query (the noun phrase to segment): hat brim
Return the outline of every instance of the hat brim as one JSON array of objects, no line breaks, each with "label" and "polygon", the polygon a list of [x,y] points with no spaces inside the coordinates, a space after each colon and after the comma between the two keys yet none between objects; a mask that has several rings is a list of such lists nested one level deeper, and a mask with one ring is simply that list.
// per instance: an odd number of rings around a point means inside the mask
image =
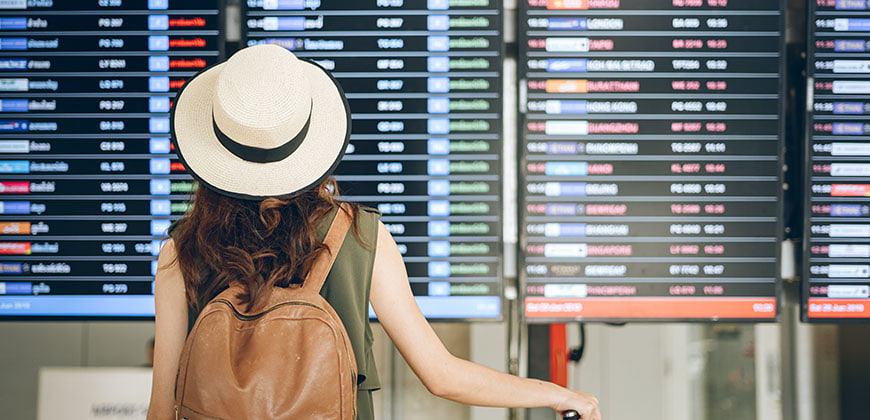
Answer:
[{"label": "hat brim", "polygon": [[177,95],[170,114],[171,138],[179,158],[189,173],[201,183],[221,194],[236,198],[250,200],[262,200],[268,198],[288,199],[309,190],[319,184],[334,172],[341,160],[349,143],[351,123],[350,109],[342,89],[332,75],[318,65],[308,60],[300,59],[305,79],[309,82],[312,95],[311,119],[308,131],[298,147],[286,158],[277,162],[261,163],[245,161],[225,148],[215,135],[213,125],[212,102],[216,84],[224,65],[220,63],[205,69],[186,82]]}]

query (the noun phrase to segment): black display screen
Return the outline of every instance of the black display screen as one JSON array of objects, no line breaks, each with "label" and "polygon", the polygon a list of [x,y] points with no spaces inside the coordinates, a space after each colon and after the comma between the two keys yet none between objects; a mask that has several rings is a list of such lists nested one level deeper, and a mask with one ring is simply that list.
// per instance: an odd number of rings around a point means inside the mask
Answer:
[{"label": "black display screen", "polygon": [[345,89],[353,115],[350,148],[335,174],[344,197],[378,209],[404,256],[414,294],[423,313],[430,319],[499,319],[502,313],[501,258],[501,98],[502,46],[500,1],[394,0],[339,1],[299,0],[249,0],[243,18],[247,46],[268,43],[284,46],[299,56],[313,60],[331,72]]},{"label": "black display screen", "polygon": [[169,137],[169,110],[176,91],[197,71],[220,60],[222,51],[220,1],[164,0],[22,1],[8,0],[0,5],[0,227],[0,318],[73,317],[153,317],[153,276],[156,270],[156,257],[169,224],[185,212],[192,182],[172,152]]},{"label": "black display screen", "polygon": [[571,319],[608,320],[774,320],[777,315],[782,116],[782,6],[779,1],[729,2],[725,0],[662,0],[638,2],[619,0],[520,0],[520,100],[524,118],[521,129],[520,271],[525,319],[533,323]]},{"label": "black display screen", "polygon": [[870,106],[870,7],[865,1],[844,0],[818,0],[809,4],[808,55],[808,128],[805,205],[803,296],[803,316],[805,320],[823,322],[852,320],[867,322],[870,318],[870,226],[867,219],[870,214],[870,126],[867,122]]}]

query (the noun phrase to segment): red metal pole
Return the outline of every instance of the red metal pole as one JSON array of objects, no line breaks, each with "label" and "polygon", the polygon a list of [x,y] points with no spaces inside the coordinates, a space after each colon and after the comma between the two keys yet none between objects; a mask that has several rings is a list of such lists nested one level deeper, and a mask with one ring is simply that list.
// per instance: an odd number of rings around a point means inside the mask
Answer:
[{"label": "red metal pole", "polygon": [[550,364],[550,380],[554,383],[566,387],[568,386],[568,356],[567,333],[566,324],[550,324]]}]

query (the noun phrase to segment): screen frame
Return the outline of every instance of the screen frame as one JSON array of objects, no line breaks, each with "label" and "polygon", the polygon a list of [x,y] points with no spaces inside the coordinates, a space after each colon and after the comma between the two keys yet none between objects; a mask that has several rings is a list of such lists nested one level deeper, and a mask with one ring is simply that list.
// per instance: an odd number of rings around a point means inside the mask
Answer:
[{"label": "screen frame", "polygon": [[[148,315],[136,316],[124,315],[120,316],[112,315],[0,315],[0,323],[7,322],[30,322],[34,321],[57,322],[82,322],[86,321],[119,322],[139,321],[146,322],[152,322],[156,319],[154,314]],[[227,41],[226,37],[227,21],[226,9],[228,0],[213,0],[217,3],[216,7],[217,31],[218,29],[217,40],[218,62],[227,59]],[[125,295],[66,295],[70,296],[96,296],[111,299],[112,297]],[[170,159],[177,158],[177,154],[171,152],[165,156]],[[25,14],[28,10],[9,10],[17,14]],[[168,220],[176,220],[184,216],[170,216]],[[59,276],[53,280],[62,281],[65,277]],[[112,15],[112,10],[106,10],[107,15]],[[153,293],[149,295],[138,295],[141,296],[149,296],[153,299]],[[168,239],[168,236],[164,236],[161,241]],[[153,291],[153,275],[152,277],[152,289]],[[26,297],[35,295],[22,295]],[[179,10],[189,10],[187,9],[175,9]],[[107,277],[106,282],[111,278]]]},{"label": "screen frame", "polygon": [[812,222],[812,194],[813,132],[815,93],[814,85],[815,81],[815,35],[816,5],[812,2],[807,2],[806,39],[806,74],[804,80],[806,84],[806,105],[803,110],[804,116],[804,134],[803,139],[804,155],[802,165],[804,186],[803,191],[803,215],[802,220],[803,226],[801,252],[802,258],[796,261],[801,264],[800,277],[800,321],[809,324],[870,324],[870,318],[848,318],[836,317],[814,318],[809,316],[810,280],[811,274],[810,251],[812,236],[811,230]]},{"label": "screen frame", "polygon": [[[504,84],[504,62],[506,47],[504,30],[505,24],[504,0],[490,0],[496,5],[489,7],[498,11],[497,18],[497,30],[500,41],[497,55],[501,59],[496,80],[498,84],[498,112],[502,117],[495,121],[499,122],[497,130],[498,144],[497,152],[499,156],[497,176],[500,181],[496,204],[499,212],[497,221],[498,239],[496,256],[498,260],[496,264],[497,270],[498,297],[500,308],[498,317],[431,317],[423,313],[428,322],[447,323],[500,323],[508,319],[507,311],[509,310],[510,301],[506,297],[505,292],[507,287],[504,274],[505,270],[505,241],[503,220],[507,204],[504,199],[503,188],[505,145],[503,119],[506,111],[504,97],[505,93]],[[249,29],[246,24],[249,8],[246,1],[242,1],[240,8],[241,20],[241,32],[239,44],[240,49],[246,47],[249,39]],[[369,316],[370,321],[377,322],[377,316]]]},{"label": "screen frame", "polygon": [[[784,236],[784,195],[783,188],[777,188],[776,197],[776,221],[775,282],[774,286],[775,316],[768,318],[646,318],[612,317],[538,317],[530,318],[525,315],[526,288],[528,281],[524,266],[526,234],[523,228],[526,216],[524,203],[526,198],[524,170],[526,152],[525,148],[527,111],[523,92],[527,91],[527,80],[528,64],[524,54],[527,50],[528,40],[524,19],[528,18],[529,5],[527,0],[519,0],[516,23],[518,44],[518,102],[520,110],[518,118],[518,156],[518,162],[521,166],[518,172],[519,184],[517,209],[519,226],[517,248],[517,271],[519,288],[518,301],[518,310],[521,323],[535,324],[565,323],[570,322],[615,324],[620,325],[627,323],[662,323],[666,322],[693,323],[777,323],[781,320],[784,303],[783,299],[782,260],[782,244]],[[786,101],[786,24],[785,17],[787,5],[786,0],[778,0],[780,33],[779,42],[779,70],[778,87],[779,91],[777,129],[777,183],[782,186],[784,181],[784,161]],[[699,13],[709,11],[702,8]],[[617,8],[613,14],[619,14]]]}]

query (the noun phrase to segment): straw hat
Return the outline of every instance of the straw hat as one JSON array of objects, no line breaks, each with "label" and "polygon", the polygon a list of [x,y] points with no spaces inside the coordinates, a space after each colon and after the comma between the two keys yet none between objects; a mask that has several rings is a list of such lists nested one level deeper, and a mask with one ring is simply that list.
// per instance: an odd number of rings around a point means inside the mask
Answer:
[{"label": "straw hat", "polygon": [[276,45],[257,45],[239,50],[226,61],[203,70],[187,82],[177,96],[171,112],[171,136],[180,159],[188,171],[200,182],[222,194],[241,199],[260,200],[271,197],[290,198],[317,185],[334,171],[346,150],[350,133],[350,110],[342,89],[329,73],[312,62],[299,59],[289,51]]}]

